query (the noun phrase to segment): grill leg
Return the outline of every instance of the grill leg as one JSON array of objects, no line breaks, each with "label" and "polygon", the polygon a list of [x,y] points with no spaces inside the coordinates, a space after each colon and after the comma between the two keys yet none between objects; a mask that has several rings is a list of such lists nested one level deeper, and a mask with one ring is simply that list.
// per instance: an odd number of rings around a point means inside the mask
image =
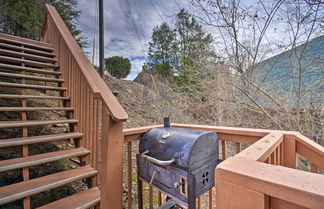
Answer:
[{"label": "grill leg", "polygon": [[139,177],[139,175],[137,175],[138,177],[137,183],[138,195],[138,209],[143,209],[143,201],[142,186],[142,181]]},{"label": "grill leg", "polygon": [[196,200],[195,189],[195,185],[194,176],[190,174],[188,177],[188,184],[187,182],[188,186],[188,209],[196,209]]}]

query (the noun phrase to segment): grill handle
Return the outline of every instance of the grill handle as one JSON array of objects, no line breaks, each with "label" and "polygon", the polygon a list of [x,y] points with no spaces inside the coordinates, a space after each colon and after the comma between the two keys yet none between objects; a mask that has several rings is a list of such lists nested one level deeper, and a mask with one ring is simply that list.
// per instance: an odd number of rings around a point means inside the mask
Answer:
[{"label": "grill handle", "polygon": [[166,166],[171,164],[175,162],[175,159],[173,158],[170,160],[165,161],[159,160],[155,158],[151,157],[147,155],[150,152],[147,150],[145,151],[141,154],[141,157],[147,160],[160,166]]}]

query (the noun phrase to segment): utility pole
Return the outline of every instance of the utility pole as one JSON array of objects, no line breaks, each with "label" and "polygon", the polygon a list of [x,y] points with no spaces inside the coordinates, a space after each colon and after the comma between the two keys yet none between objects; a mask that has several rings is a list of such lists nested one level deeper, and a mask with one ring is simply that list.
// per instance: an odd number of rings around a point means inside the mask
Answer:
[{"label": "utility pole", "polygon": [[104,13],[103,0],[99,0],[99,73],[102,78],[104,74]]},{"label": "utility pole", "polygon": [[93,38],[93,47],[92,60],[92,65],[95,65],[95,46],[96,42],[95,44],[95,38]]}]

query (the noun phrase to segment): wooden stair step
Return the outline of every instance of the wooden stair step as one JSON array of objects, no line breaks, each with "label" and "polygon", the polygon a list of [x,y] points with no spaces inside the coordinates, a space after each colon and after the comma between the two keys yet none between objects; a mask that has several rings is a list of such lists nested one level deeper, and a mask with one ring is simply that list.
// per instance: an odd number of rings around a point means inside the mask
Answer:
[{"label": "wooden stair step", "polygon": [[30,48],[22,47],[10,44],[2,43],[0,41],[0,47],[4,48],[18,50],[26,52],[24,53],[28,52],[34,54],[46,56],[50,57],[54,57],[56,56],[55,53],[52,53]]},{"label": "wooden stair step", "polygon": [[48,204],[38,208],[36,209],[56,209],[60,208],[69,209],[85,209],[90,208],[100,203],[100,190],[98,187],[94,187],[89,189],[59,200]]},{"label": "wooden stair step", "polygon": [[23,52],[19,52],[10,50],[0,49],[0,55],[13,56],[24,57],[26,59],[31,59],[37,61],[53,63],[53,62],[57,62],[58,60],[54,58],[44,57],[45,56],[34,55],[27,53]]},{"label": "wooden stair step", "polygon": [[[4,41],[8,43],[15,44],[23,45],[26,47],[30,47],[37,48],[43,50],[50,51],[54,51],[53,46],[52,44],[44,42],[31,40],[32,39],[26,39],[19,37],[15,36],[7,35],[0,34],[0,41],[3,42],[5,42]],[[26,43],[27,40],[30,43]],[[4,37],[5,36],[7,37]]]},{"label": "wooden stair step", "polygon": [[0,121],[0,128],[8,128],[23,127],[38,126],[42,126],[58,124],[63,124],[67,123],[69,124],[73,124],[78,122],[78,120],[74,119],[69,119],[65,120],[50,120],[46,121],[42,120],[38,120],[20,121]]},{"label": "wooden stair step", "polygon": [[82,133],[77,132],[74,132],[70,133],[59,134],[43,135],[39,136],[23,137],[7,139],[4,139],[0,140],[0,148],[7,147],[24,145],[29,144],[42,143],[47,142],[51,142],[63,140],[75,139],[83,137],[85,135]]},{"label": "wooden stair step", "polygon": [[57,173],[26,181],[21,182],[14,184],[2,187],[0,187],[0,205],[24,198],[45,191],[62,186],[69,183],[83,179],[91,177],[97,174],[97,171],[93,168],[89,166],[82,167]]},{"label": "wooden stair step", "polygon": [[71,98],[67,97],[53,96],[49,96],[33,95],[22,95],[6,94],[0,94],[0,98],[11,99],[53,99],[64,100],[68,100]]},{"label": "wooden stair step", "polygon": [[25,79],[34,80],[50,82],[54,82],[61,83],[65,81],[62,79],[52,78],[48,77],[36,76],[22,74],[12,73],[0,72],[0,77],[7,77],[12,78]]},{"label": "wooden stair step", "polygon": [[5,160],[0,161],[0,172],[2,172],[21,168],[33,166],[43,164],[50,162],[61,160],[74,157],[79,157],[84,156],[90,153],[90,149],[89,151],[88,149],[81,147],[73,149],[58,151],[35,155]]},{"label": "wooden stair step", "polygon": [[41,67],[54,69],[58,69],[60,67],[56,64],[52,64],[41,62],[29,60],[18,58],[11,57],[5,56],[1,56],[0,54],[0,60],[2,61],[16,63],[25,63],[23,64],[39,67]]},{"label": "wooden stair step", "polygon": [[38,85],[26,84],[12,83],[4,82],[0,82],[0,86],[5,87],[23,88],[38,89],[46,90],[63,91],[67,90],[67,88],[63,87],[47,86]]},{"label": "wooden stair step", "polygon": [[8,64],[4,64],[0,63],[0,70],[1,68],[4,69],[9,69],[13,70],[24,71],[29,72],[42,74],[55,75],[61,75],[61,72],[50,70],[41,69],[29,67],[25,67],[14,65]]},{"label": "wooden stair step", "polygon": [[9,112],[16,111],[26,112],[31,111],[72,111],[75,109],[71,107],[0,107],[0,112],[7,111]]}]

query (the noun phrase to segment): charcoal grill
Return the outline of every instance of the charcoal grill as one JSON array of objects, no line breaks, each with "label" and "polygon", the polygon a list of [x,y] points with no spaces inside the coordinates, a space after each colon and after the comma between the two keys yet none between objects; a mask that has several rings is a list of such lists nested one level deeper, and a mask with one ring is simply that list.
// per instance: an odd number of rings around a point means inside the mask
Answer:
[{"label": "charcoal grill", "polygon": [[203,194],[214,186],[214,171],[218,161],[218,140],[216,132],[190,129],[173,128],[169,127],[169,121],[166,120],[165,126],[160,128],[154,128],[145,133],[140,140],[139,153],[137,156],[139,204],[139,209],[143,209],[142,200],[142,196],[141,189],[143,180],[165,193],[184,208],[192,209],[196,209],[196,198]]}]

